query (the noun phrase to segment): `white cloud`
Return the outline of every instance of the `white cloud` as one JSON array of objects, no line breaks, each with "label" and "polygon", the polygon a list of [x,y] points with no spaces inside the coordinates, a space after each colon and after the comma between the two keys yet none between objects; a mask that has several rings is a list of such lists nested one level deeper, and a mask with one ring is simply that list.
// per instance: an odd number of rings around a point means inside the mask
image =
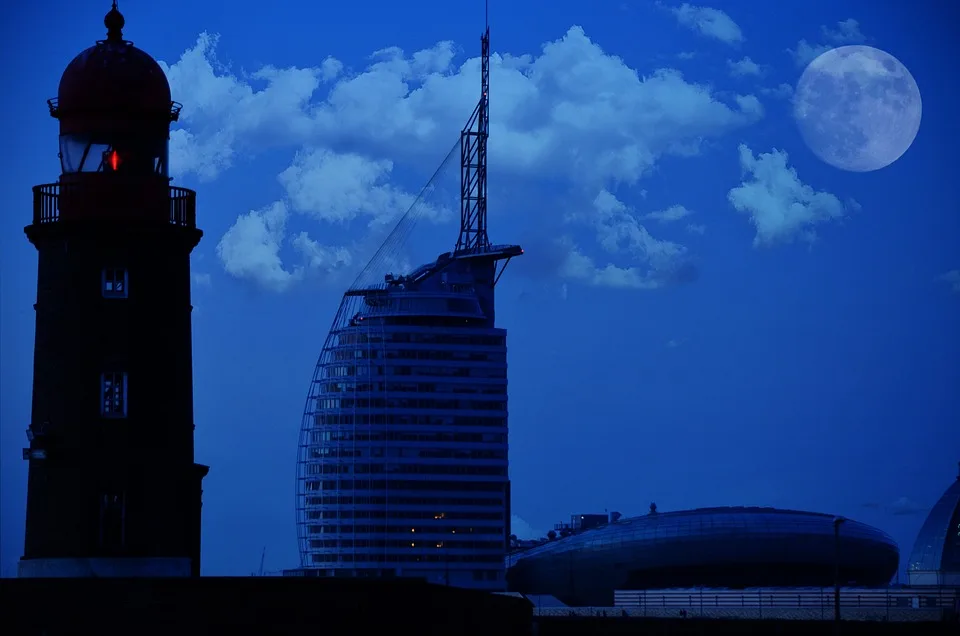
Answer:
[{"label": "white cloud", "polygon": [[761,76],[764,72],[763,67],[752,60],[749,56],[746,56],[737,61],[727,59],[727,64],[730,75],[734,77],[757,76]]},{"label": "white cloud", "polygon": [[574,222],[590,223],[595,233],[597,242],[610,257],[617,257],[630,263],[621,266],[613,263],[598,265],[595,259],[585,254],[570,236],[560,240],[566,255],[560,266],[560,275],[567,279],[604,287],[642,289],[655,289],[672,284],[688,282],[697,276],[695,269],[689,261],[686,248],[680,244],[654,238],[640,222],[634,212],[607,190],[600,190],[589,212],[573,217]]},{"label": "white cloud", "polygon": [[859,29],[859,24],[857,20],[850,18],[845,20],[837,22],[836,29],[831,29],[823,24],[821,27],[821,32],[823,39],[836,45],[840,45],[863,41],[866,39]]},{"label": "white cloud", "polygon": [[671,10],[681,24],[704,35],[732,45],[742,42],[744,38],[740,27],[724,12],[715,8],[693,6],[687,3],[683,4]]},{"label": "white cloud", "polygon": [[706,230],[706,226],[702,224],[697,224],[691,223],[686,225],[686,229],[690,234],[704,235]]},{"label": "white cloud", "polygon": [[751,94],[749,95],[736,95],[735,100],[743,113],[751,113],[754,119],[758,119],[764,116],[764,110],[763,106],[756,96]]},{"label": "white cloud", "polygon": [[285,227],[289,213],[284,202],[277,202],[267,207],[240,215],[220,240],[216,249],[227,273],[238,278],[247,278],[263,288],[273,290],[284,290],[302,275],[302,270],[289,271],[284,268],[279,252],[285,233]]},{"label": "white cloud", "polygon": [[821,24],[821,44],[811,44],[805,39],[800,40],[795,49],[788,49],[798,67],[803,68],[821,54],[835,47],[852,44],[864,43],[867,39],[860,30],[858,21],[851,18],[837,23],[834,29]]},{"label": "white cloud", "polygon": [[686,217],[693,213],[682,205],[673,205],[663,210],[652,212],[644,215],[644,218],[658,221],[662,223],[667,223],[677,221]]},{"label": "white cloud", "polygon": [[[387,224],[394,220],[414,202],[415,196],[399,189],[387,182],[393,169],[393,162],[386,159],[372,160],[355,153],[340,154],[324,148],[302,150],[296,154],[292,164],[278,176],[293,210],[311,215],[314,219],[335,223],[345,223],[361,216],[370,217],[370,225]],[[446,211],[431,208],[426,211],[428,218],[441,219]]]},{"label": "white cloud", "polygon": [[595,213],[592,218],[598,233],[598,241],[610,253],[616,253],[622,249],[626,249],[651,265],[656,270],[669,265],[684,254],[685,250],[682,246],[666,241],[654,239],[637,219],[632,210],[608,191],[602,190],[594,201]]},{"label": "white cloud", "polygon": [[[302,214],[296,221],[343,225],[365,218],[367,226],[390,223],[415,197],[398,184],[394,166],[424,166],[445,155],[479,96],[479,58],[454,63],[454,45],[447,41],[409,55],[394,47],[377,51],[364,71],[349,74],[340,61],[329,57],[316,67],[279,69],[267,66],[248,76],[265,85],[257,89],[216,61],[216,37],[203,34],[175,65],[165,66],[174,94],[186,101],[179,129],[172,132],[171,169],[175,175],[212,179],[231,167],[234,162],[268,148],[289,148],[293,159],[279,177],[285,193],[281,201],[239,216],[217,249],[228,273],[276,289],[285,289],[311,271],[311,263],[320,262],[315,271],[360,267],[351,242],[318,252],[286,227],[292,211]],[[688,156],[699,153],[703,142],[754,122],[763,115],[763,107],[754,95],[738,95],[723,101],[707,86],[688,82],[677,69],[656,69],[644,76],[601,49],[575,26],[561,38],[545,44],[540,56],[496,54],[491,59],[492,103],[490,169],[498,184],[513,183],[533,200],[548,182],[563,182],[570,190],[563,203],[573,209],[585,207],[591,195],[608,187],[632,187],[663,155]],[[551,222],[568,210],[543,210],[541,206],[519,206],[523,196],[501,197],[493,190],[491,216],[505,224]],[[424,210],[425,217],[441,221],[449,212],[439,207]],[[304,261],[293,268],[283,265],[285,252]],[[596,277],[579,274],[581,281],[609,280],[609,275]],[[582,254],[571,245],[571,259]],[[567,272],[583,272],[565,265]]]},{"label": "white cloud", "polygon": [[642,268],[634,266],[620,267],[611,263],[604,266],[598,266],[594,259],[584,254],[577,246],[570,243],[565,243],[567,255],[559,271],[560,275],[566,279],[599,287],[634,289],[655,289],[661,286],[654,280],[649,279]]},{"label": "white cloud", "polygon": [[737,211],[747,214],[756,229],[755,246],[770,246],[780,243],[786,243],[798,239],[812,241],[817,237],[813,229],[817,224],[842,218],[849,212],[859,209],[860,205],[851,199],[846,205],[832,193],[817,191],[801,182],[795,170],[787,165],[788,153],[776,149],[756,156],[744,143],[739,148],[739,159],[744,178],[742,183],[728,192],[728,199]]},{"label": "white cloud", "polygon": [[940,278],[943,281],[949,284],[953,293],[960,294],[960,269],[954,269],[943,274]]},{"label": "white cloud", "polygon": [[171,66],[160,62],[176,94],[188,102],[180,117],[182,128],[171,131],[171,166],[173,175],[195,173],[203,179],[214,179],[221,171],[231,166],[238,148],[255,148],[301,142],[309,134],[313,125],[308,106],[310,98],[323,81],[333,79],[339,71],[339,61],[328,59],[320,67],[279,69],[267,65],[250,75],[251,80],[265,82],[267,86],[258,92],[247,82],[236,77],[218,62],[215,53],[218,36],[202,33],[194,46],[183,53],[179,61]]},{"label": "white cloud", "polygon": [[329,82],[336,78],[343,71],[343,65],[340,61],[328,56],[321,64],[320,71],[321,71],[320,76],[324,82]]},{"label": "white cloud", "polygon": [[342,246],[338,247],[323,246],[316,241],[310,238],[307,232],[299,232],[291,242],[293,247],[301,255],[305,263],[304,267],[311,271],[317,271],[327,274],[331,274],[343,268],[352,265],[354,260],[350,249]]},{"label": "white cloud", "polygon": [[212,279],[210,273],[203,273],[195,271],[192,274],[192,280],[195,286],[200,287],[209,287],[212,283]]},{"label": "white cloud", "polygon": [[[756,111],[735,109],[715,98],[708,87],[686,82],[679,71],[661,68],[644,77],[615,57],[607,55],[577,27],[572,27],[562,39],[545,44],[540,57],[496,55],[492,59],[493,113],[490,144],[491,164],[495,169],[541,176],[557,172],[578,179],[635,181],[660,155],[672,153],[678,139],[717,134],[754,121]],[[205,95],[199,108],[187,103],[182,120],[198,147],[221,144],[236,145],[243,136],[263,140],[267,131],[283,133],[272,137],[272,144],[284,140],[319,145],[362,144],[369,152],[396,159],[439,154],[448,148],[478,98],[479,58],[471,58],[458,67],[452,66],[449,41],[406,58],[396,47],[376,52],[373,64],[356,76],[342,76],[324,100],[309,100],[319,84],[320,69],[269,69],[269,75],[286,78],[258,91],[234,76],[217,72],[213,47],[217,39],[204,34],[168,72],[174,93]],[[182,158],[178,152],[170,167],[184,174]],[[214,108],[212,95],[224,102]],[[232,158],[235,150],[220,152]]]},{"label": "white cloud", "polygon": [[[394,220],[414,202],[414,196],[382,182],[390,173],[393,165],[388,160],[373,161],[352,153],[338,154],[325,149],[306,149],[295,155],[292,165],[278,175],[286,197],[269,206],[240,216],[220,241],[216,251],[227,273],[237,278],[250,280],[266,290],[283,291],[308,274],[321,274],[328,278],[335,273],[348,274],[357,264],[352,252],[361,244],[368,248],[370,242],[382,239],[387,229],[386,224]],[[367,231],[350,245],[330,246],[320,244],[303,231],[288,239],[286,230],[291,210],[328,223],[344,225],[359,217],[369,218]],[[284,266],[281,250],[286,241],[298,256],[300,263],[291,269]],[[426,218],[443,218],[435,208],[426,208]]]},{"label": "white cloud", "polygon": [[760,89],[761,94],[779,99],[785,99],[791,97],[793,94],[793,88],[790,84],[782,83],[777,86],[771,88],[765,87]]}]

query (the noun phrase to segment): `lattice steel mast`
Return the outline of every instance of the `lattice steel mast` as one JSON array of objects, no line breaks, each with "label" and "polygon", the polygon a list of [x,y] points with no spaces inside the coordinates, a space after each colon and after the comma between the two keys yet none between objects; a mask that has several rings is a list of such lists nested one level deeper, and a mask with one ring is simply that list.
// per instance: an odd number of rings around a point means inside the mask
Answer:
[{"label": "lattice steel mast", "polygon": [[489,72],[490,68],[489,23],[486,19],[485,31],[481,39],[481,96],[476,108],[461,133],[461,216],[459,236],[455,250],[456,253],[482,253],[489,250],[490,244],[487,233],[487,145],[489,126]]}]

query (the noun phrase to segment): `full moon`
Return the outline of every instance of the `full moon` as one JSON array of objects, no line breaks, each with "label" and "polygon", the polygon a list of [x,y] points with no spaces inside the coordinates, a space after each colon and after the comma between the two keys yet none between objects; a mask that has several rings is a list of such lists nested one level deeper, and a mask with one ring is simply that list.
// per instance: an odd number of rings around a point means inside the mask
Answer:
[{"label": "full moon", "polygon": [[805,143],[823,161],[839,169],[856,172],[869,172],[888,166],[901,157],[909,148],[917,135],[921,121],[922,105],[919,89],[912,75],[900,61],[884,51],[867,46],[844,46],[824,52],[808,65],[797,84],[794,99],[794,115]]}]

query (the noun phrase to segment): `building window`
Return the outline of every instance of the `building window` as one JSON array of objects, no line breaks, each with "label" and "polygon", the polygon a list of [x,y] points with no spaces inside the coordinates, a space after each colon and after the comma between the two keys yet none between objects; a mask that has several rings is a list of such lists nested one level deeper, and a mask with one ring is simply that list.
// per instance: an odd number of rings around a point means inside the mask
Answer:
[{"label": "building window", "polygon": [[109,492],[101,494],[100,509],[100,530],[99,537],[100,547],[106,554],[116,554],[121,552],[125,546],[125,492]]},{"label": "building window", "polygon": [[109,268],[103,270],[102,279],[102,295],[106,298],[126,298],[128,295],[128,273],[126,269]]},{"label": "building window", "polygon": [[109,372],[101,375],[101,387],[102,391],[101,414],[103,417],[120,418],[127,416],[127,374],[124,372]]}]

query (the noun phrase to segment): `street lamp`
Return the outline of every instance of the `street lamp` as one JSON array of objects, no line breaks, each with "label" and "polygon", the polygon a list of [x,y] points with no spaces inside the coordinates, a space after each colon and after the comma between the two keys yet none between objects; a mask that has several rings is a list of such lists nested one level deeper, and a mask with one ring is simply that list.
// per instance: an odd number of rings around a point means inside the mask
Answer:
[{"label": "street lamp", "polygon": [[839,542],[840,527],[847,519],[838,516],[833,519],[834,539],[834,611],[835,633],[839,635],[840,631],[841,612],[840,609],[840,588],[841,584],[840,571],[840,540]]}]

